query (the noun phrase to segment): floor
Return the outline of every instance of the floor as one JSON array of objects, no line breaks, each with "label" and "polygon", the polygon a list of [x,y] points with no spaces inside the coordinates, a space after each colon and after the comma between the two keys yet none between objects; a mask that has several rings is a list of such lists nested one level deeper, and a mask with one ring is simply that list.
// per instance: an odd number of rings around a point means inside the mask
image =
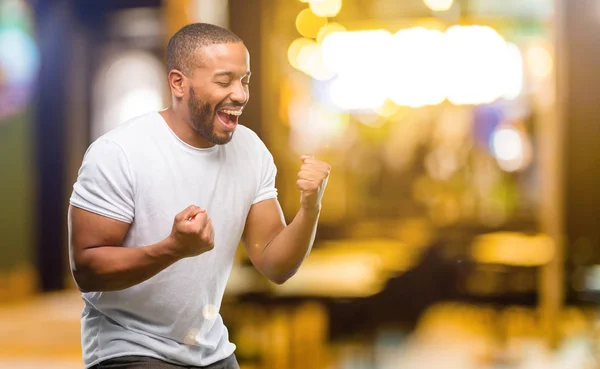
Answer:
[{"label": "floor", "polygon": [[32,298],[26,301],[16,303],[0,305],[0,369],[71,369],[84,367],[81,360],[79,316],[83,305],[80,295],[77,291],[68,291]]}]

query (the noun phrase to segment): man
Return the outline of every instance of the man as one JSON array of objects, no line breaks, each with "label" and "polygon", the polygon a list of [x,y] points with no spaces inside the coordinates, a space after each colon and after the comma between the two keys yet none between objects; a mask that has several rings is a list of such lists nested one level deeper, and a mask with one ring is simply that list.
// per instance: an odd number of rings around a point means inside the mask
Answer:
[{"label": "man", "polygon": [[275,185],[276,168],[270,153],[255,133],[237,122],[249,98],[250,69],[248,52],[240,39],[228,30],[209,24],[192,24],[182,28],[170,40],[167,50],[168,81],[172,95],[172,106],[166,110],[141,116],[123,124],[95,141],[86,152],[70,201],[69,218],[70,259],[73,276],[83,294],[82,331],[83,356],[86,368],[239,368],[233,352],[235,347],[228,339],[228,333],[218,312],[237,246],[242,237],[251,262],[265,277],[280,285],[294,274],[310,251],[314,240],[323,195],[330,170],[329,165],[309,156],[303,156],[297,183],[300,194],[300,208],[292,222],[286,226],[277,197]]}]

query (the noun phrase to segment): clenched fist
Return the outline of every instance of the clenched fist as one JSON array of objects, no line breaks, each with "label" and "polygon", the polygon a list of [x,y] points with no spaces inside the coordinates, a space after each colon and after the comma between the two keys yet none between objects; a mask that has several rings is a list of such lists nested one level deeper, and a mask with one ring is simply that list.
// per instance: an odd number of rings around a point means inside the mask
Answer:
[{"label": "clenched fist", "polygon": [[170,236],[172,240],[174,254],[181,258],[191,257],[196,256],[213,249],[214,245],[214,229],[212,223],[205,210],[193,205],[187,208],[175,216],[172,231]]},{"label": "clenched fist", "polygon": [[300,157],[303,163],[298,174],[297,186],[301,193],[301,208],[308,210],[319,210],[321,205],[321,200],[326,187],[331,168],[330,165],[311,156],[305,156]]}]

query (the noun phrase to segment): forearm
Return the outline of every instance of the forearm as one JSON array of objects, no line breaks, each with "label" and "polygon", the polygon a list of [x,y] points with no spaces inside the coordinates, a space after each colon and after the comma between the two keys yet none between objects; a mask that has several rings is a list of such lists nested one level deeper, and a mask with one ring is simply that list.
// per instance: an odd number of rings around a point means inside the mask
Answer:
[{"label": "forearm", "polygon": [[118,246],[104,246],[85,249],[76,261],[72,263],[73,275],[78,286],[83,292],[112,291],[125,289],[145,281],[179,260],[169,249],[171,239],[167,239],[153,245],[143,247],[133,248]]},{"label": "forearm", "polygon": [[309,210],[301,209],[290,224],[285,227],[264,249],[262,257],[262,268],[263,274],[276,283],[282,283],[295,274],[298,269],[304,260],[309,254],[315,239],[320,210]]}]

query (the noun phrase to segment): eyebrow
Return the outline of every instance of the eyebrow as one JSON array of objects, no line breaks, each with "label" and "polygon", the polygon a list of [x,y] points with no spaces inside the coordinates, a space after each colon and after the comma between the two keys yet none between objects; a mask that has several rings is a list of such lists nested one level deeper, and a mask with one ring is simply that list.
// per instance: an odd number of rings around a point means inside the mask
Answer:
[{"label": "eyebrow", "polygon": [[[223,76],[227,76],[231,78],[233,78],[235,74],[234,72],[230,71],[222,71],[215,73],[215,77]],[[251,74],[250,70],[241,77],[249,77]]]}]

